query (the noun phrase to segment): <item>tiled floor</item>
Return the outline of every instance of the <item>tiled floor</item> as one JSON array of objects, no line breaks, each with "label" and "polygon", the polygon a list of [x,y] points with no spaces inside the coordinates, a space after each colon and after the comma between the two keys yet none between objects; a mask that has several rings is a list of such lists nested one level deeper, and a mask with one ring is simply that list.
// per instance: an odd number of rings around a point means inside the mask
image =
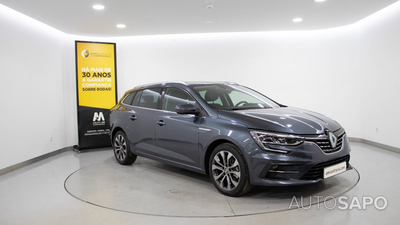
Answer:
[{"label": "tiled floor", "polygon": [[[325,202],[302,209],[243,216],[195,218],[148,215],[113,210],[97,206],[77,199],[68,194],[64,188],[64,183],[68,176],[79,169],[92,173],[96,177],[96,170],[89,171],[96,165],[100,165],[110,161],[113,156],[110,150],[85,152],[80,154],[71,151],[63,153],[2,176],[0,176],[0,224],[140,224],[287,224],[291,223],[298,224],[398,224],[400,203],[400,196],[397,192],[400,183],[397,167],[400,163],[400,154],[395,153],[358,143],[351,143],[352,147],[351,164],[359,171],[361,178],[357,186],[348,192],[341,198],[329,199]],[[143,204],[144,208],[151,204],[157,204],[157,199],[153,198],[148,200],[136,201],[132,199],[113,201],[112,196],[108,196],[108,201],[117,206],[121,204]],[[365,209],[358,209],[359,207],[363,208],[363,203],[368,203],[375,200],[378,208],[384,206],[384,198],[388,204],[385,209],[379,210],[373,205],[365,205]],[[90,186],[97,194],[102,193],[104,184],[99,184]],[[169,210],[178,211],[184,209],[177,206],[180,204],[171,204]],[[292,203],[292,208],[296,208],[296,202],[288,202],[288,206]],[[204,183],[201,176],[197,182]],[[96,200],[100,195],[89,198]],[[79,178],[75,177],[75,182],[79,183]],[[309,197],[305,198],[304,202],[310,201]],[[300,197],[297,203],[301,206]],[[194,198],[192,204],[197,204]],[[86,191],[86,195],[90,195],[90,192]],[[205,186],[209,185],[205,181]]]}]

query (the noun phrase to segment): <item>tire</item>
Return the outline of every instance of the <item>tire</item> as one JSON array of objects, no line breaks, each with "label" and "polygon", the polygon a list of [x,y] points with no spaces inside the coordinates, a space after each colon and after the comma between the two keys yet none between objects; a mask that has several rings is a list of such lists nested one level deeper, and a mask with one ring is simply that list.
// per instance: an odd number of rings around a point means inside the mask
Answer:
[{"label": "tire", "polygon": [[130,146],[127,139],[126,135],[123,131],[119,131],[114,135],[113,140],[113,144],[114,154],[117,161],[122,165],[130,165],[134,163],[137,157],[137,156],[130,151]]},{"label": "tire", "polygon": [[251,190],[252,186],[250,183],[248,166],[240,150],[234,145],[229,143],[225,143],[216,147],[213,151],[210,157],[209,162],[209,172],[211,180],[219,192],[223,194],[228,196],[237,197],[245,194]]}]

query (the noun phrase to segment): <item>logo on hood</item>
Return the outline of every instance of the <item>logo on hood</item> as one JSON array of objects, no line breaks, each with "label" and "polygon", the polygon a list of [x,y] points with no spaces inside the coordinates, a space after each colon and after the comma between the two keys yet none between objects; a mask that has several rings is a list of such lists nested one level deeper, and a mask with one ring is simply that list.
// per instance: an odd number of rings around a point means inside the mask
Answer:
[{"label": "logo on hood", "polygon": [[328,130],[325,131],[329,139],[330,144],[332,148],[335,148],[337,145],[337,141],[338,139],[334,133]]}]

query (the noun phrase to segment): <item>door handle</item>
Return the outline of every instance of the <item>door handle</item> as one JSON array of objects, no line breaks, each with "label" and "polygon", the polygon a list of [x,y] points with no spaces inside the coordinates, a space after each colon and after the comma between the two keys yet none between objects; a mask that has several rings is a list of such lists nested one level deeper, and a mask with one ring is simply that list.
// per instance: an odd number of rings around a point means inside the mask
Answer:
[{"label": "door handle", "polygon": [[131,115],[129,118],[133,121],[137,119],[136,115]]},{"label": "door handle", "polygon": [[160,121],[156,122],[159,126],[163,126],[167,124],[162,120],[158,120]]}]

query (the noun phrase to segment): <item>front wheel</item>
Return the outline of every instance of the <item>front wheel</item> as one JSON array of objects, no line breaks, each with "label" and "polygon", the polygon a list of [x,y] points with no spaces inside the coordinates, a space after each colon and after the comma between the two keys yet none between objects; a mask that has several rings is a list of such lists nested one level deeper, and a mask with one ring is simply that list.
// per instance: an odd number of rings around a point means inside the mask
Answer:
[{"label": "front wheel", "polygon": [[134,163],[137,157],[137,156],[133,154],[130,150],[130,147],[125,134],[123,131],[118,131],[115,135],[113,139],[113,143],[114,153],[115,157],[118,162],[119,163],[123,165],[130,165]]},{"label": "front wheel", "polygon": [[235,197],[242,195],[250,191],[252,187],[250,183],[248,167],[246,162],[239,149],[235,145],[227,143],[225,143],[216,147],[213,151],[210,158],[209,163],[209,167],[210,177],[214,185],[218,191],[225,195]]}]

